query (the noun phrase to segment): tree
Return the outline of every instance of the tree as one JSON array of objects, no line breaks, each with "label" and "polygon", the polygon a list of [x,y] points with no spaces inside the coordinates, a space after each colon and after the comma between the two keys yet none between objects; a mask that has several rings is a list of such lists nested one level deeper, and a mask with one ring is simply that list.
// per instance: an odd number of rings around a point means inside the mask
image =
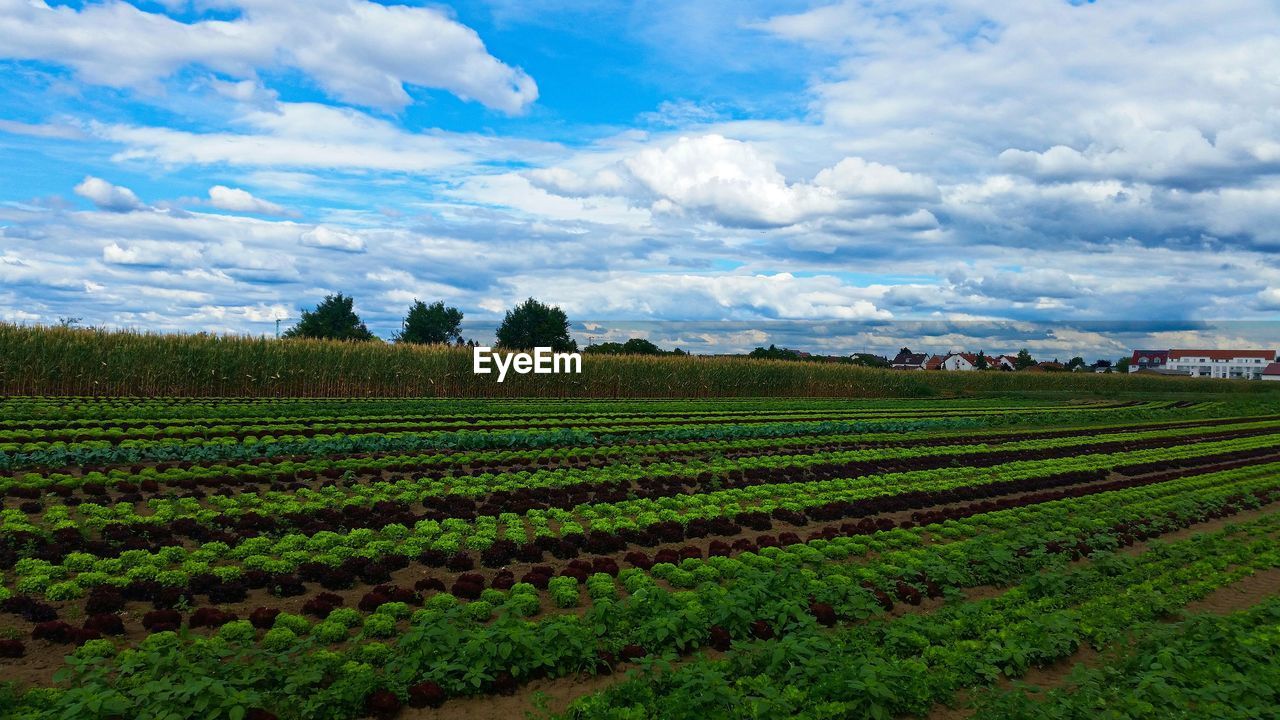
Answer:
[{"label": "tree", "polygon": [[1075,371],[1079,369],[1083,369],[1087,366],[1085,360],[1080,356],[1075,356],[1066,364],[1066,369],[1070,371]]},{"label": "tree", "polygon": [[415,300],[405,317],[402,329],[393,339],[400,343],[437,344],[453,342],[461,344],[462,340],[460,326],[464,314],[455,307],[446,307],[442,300],[428,305],[419,300]]},{"label": "tree", "polygon": [[869,353],[856,353],[846,360],[848,363],[861,366],[886,368],[890,367],[890,362],[885,358]]},{"label": "tree", "polygon": [[1034,359],[1025,347],[1018,352],[1014,362],[1015,369],[1022,370],[1035,365],[1036,363]]},{"label": "tree", "polygon": [[682,350],[665,351],[649,340],[640,338],[631,338],[623,343],[607,342],[589,346],[583,350],[583,353],[609,355],[673,355],[684,354]]},{"label": "tree", "polygon": [[749,353],[747,357],[759,359],[796,360],[802,359],[800,355],[797,351],[786,348],[779,348],[772,343],[768,348],[758,347]]},{"label": "tree", "polygon": [[313,311],[302,310],[299,323],[282,334],[284,338],[306,338],[366,341],[376,339],[353,309],[354,299],[339,293],[327,296]]},{"label": "tree", "polygon": [[1121,357],[1114,366],[1115,372],[1128,372],[1131,362],[1131,357]]},{"label": "tree", "polygon": [[989,368],[990,366],[984,352],[980,350],[976,355],[974,367],[979,370],[984,370]]},{"label": "tree", "polygon": [[557,352],[572,352],[577,350],[577,343],[569,336],[569,323],[565,314],[559,307],[549,306],[534,299],[530,298],[507,312],[497,332],[498,345],[504,348],[515,350],[527,350],[538,347],[548,347]]}]

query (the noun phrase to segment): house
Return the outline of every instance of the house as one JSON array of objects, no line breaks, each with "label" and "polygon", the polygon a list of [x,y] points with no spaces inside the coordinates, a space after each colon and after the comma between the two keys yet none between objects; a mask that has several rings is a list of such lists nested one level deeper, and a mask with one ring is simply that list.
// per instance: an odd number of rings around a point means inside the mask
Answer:
[{"label": "house", "polygon": [[1095,373],[1108,373],[1112,371],[1112,361],[1100,359],[1088,368]]},{"label": "house", "polygon": [[1240,349],[1214,350],[1202,349],[1173,349],[1168,351],[1166,368],[1185,372],[1193,377],[1208,377],[1222,379],[1261,379],[1264,369],[1276,361],[1276,352],[1272,350]]},{"label": "house", "polygon": [[1000,355],[993,358],[992,367],[1002,370],[1009,371],[1013,371],[1017,369],[1017,360],[1016,356],[1010,355]]},{"label": "house", "polygon": [[1169,350],[1134,350],[1130,358],[1128,372],[1135,372],[1144,369],[1156,369],[1163,368],[1167,365],[1169,353]]},{"label": "house", "polygon": [[944,356],[938,355],[931,355],[925,363],[923,368],[926,370],[941,370],[944,359]]},{"label": "house", "polygon": [[1272,362],[1264,368],[1261,374],[1261,380],[1268,381],[1280,381],[1280,362]]},{"label": "house", "polygon": [[925,369],[925,365],[930,356],[925,353],[911,353],[909,348],[903,348],[894,358],[890,363],[890,367],[894,369],[907,370],[920,370]]},{"label": "house", "polygon": [[[979,369],[978,355],[973,353],[951,353],[942,360],[941,369],[951,371],[971,371]],[[986,362],[985,368],[998,368],[997,359],[990,356],[982,355]]]}]

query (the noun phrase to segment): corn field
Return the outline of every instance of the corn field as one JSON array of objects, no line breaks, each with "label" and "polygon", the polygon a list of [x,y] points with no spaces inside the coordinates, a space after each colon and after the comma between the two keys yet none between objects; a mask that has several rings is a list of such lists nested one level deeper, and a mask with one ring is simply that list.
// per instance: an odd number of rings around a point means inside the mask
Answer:
[{"label": "corn field", "polygon": [[1264,383],[1090,373],[904,372],[822,363],[696,357],[602,356],[584,355],[582,374],[509,375],[499,384],[495,374],[473,375],[469,348],[298,340],[192,334],[185,335],[0,325],[0,394],[9,395],[185,397],[459,397],[691,398],[773,396],[802,397],[925,397],[968,394],[1059,391],[1104,395],[1151,391],[1185,393],[1205,392],[1266,393],[1279,389]]}]

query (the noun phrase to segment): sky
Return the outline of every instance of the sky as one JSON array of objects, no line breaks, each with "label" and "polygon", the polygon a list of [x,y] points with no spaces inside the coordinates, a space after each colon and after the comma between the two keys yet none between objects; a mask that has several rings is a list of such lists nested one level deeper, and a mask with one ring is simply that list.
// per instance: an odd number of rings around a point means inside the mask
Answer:
[{"label": "sky", "polygon": [[332,292],[347,293],[374,333],[390,338],[413,300],[443,300],[464,310],[468,334],[487,341],[505,310],[530,295],[565,309],[581,342],[644,337],[698,352],[732,352],[771,342],[821,353],[915,349],[1010,351],[1025,346],[1044,356],[1120,357],[1133,347],[1280,346],[1280,6],[1273,2],[929,2],[506,0],[403,5],[355,0],[174,0],[82,2],[0,1],[0,320],[33,325],[77,317],[82,325],[269,335]]}]

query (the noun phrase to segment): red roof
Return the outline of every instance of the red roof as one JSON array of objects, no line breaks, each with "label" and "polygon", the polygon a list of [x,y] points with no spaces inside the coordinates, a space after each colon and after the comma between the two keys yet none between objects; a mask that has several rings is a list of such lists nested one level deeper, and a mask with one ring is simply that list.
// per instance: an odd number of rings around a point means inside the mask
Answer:
[{"label": "red roof", "polygon": [[1272,362],[1264,368],[1262,374],[1270,376],[1280,376],[1280,362]]},{"label": "red roof", "polygon": [[[1164,364],[1167,360],[1170,354],[1170,350],[1134,350],[1129,363],[1134,365],[1143,364],[1140,360],[1145,359],[1149,361],[1146,364]],[[1156,360],[1157,362],[1151,363],[1150,360]]]},{"label": "red roof", "polygon": [[1276,356],[1275,350],[1219,350],[1197,349],[1176,349],[1168,351],[1170,359],[1189,357],[1203,357],[1219,361],[1227,361],[1238,358],[1264,359],[1270,362],[1275,360]]}]

